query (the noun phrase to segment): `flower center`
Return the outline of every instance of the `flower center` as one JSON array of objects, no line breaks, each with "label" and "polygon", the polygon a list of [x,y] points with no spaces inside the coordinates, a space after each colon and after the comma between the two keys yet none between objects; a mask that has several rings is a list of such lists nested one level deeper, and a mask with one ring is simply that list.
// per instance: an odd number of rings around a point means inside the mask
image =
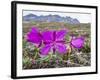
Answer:
[{"label": "flower center", "polygon": [[54,47],[56,45],[56,41],[53,41],[52,44]]}]

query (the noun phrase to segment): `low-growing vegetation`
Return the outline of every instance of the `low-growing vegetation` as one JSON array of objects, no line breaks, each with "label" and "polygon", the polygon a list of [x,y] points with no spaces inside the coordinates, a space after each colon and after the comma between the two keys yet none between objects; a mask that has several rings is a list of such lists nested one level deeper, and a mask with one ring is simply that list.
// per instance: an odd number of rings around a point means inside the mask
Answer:
[{"label": "low-growing vegetation", "polygon": [[[50,68],[54,68],[71,67],[77,67],[90,66],[91,64],[91,38],[90,33],[91,35],[90,29],[91,31],[90,27],[91,25],[89,23],[85,24],[79,23],[81,24],[71,24],[65,23],[49,22],[51,23],[45,22],[34,22],[24,23],[23,21],[23,39],[22,37],[23,41],[23,54],[22,54],[23,56],[22,61],[23,65],[23,69],[33,69]],[[64,29],[68,31],[67,34],[66,34],[64,39],[66,43],[67,49],[65,50],[67,50],[65,54],[59,53],[57,51],[53,52],[49,52],[49,54],[45,56],[43,55],[41,55],[40,50],[41,48],[35,46],[34,43],[31,42],[26,39],[27,34],[30,32],[33,26],[37,27],[37,28],[42,31],[39,32],[42,32],[46,30],[55,30],[57,31],[62,30]],[[83,44],[82,48],[76,48],[70,45],[70,43],[72,39],[73,35],[75,37],[80,37],[80,36],[84,37],[84,46]]]}]

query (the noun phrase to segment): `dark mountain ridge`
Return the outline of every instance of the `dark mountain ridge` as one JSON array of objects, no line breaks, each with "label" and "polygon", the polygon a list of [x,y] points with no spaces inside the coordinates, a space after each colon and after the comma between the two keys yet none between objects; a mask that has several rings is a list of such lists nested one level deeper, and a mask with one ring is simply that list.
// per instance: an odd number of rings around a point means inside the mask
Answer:
[{"label": "dark mountain ridge", "polygon": [[38,16],[34,14],[29,14],[25,16],[23,16],[23,20],[26,21],[35,21],[48,22],[63,22],[71,24],[80,24],[79,20],[75,18],[71,18],[70,16],[62,17],[58,15],[50,15],[52,14],[48,15],[42,15]]}]

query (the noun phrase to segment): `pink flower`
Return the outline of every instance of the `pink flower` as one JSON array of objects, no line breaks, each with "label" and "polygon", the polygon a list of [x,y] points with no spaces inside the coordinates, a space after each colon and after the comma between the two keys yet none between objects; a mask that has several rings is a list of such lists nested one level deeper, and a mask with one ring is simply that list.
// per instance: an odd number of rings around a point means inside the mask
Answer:
[{"label": "pink flower", "polygon": [[[40,48],[40,54],[43,56],[50,54],[48,53],[52,51],[53,53],[57,52],[58,53],[63,54],[67,53],[67,48],[69,47],[65,46],[66,44],[65,37],[68,31],[66,30],[56,30],[58,31],[51,30],[47,30],[43,32],[41,32],[35,27],[33,27],[30,32],[29,31],[26,37],[27,41],[32,42],[35,46]],[[77,37],[79,38],[73,37],[72,38],[70,42],[70,45],[75,48],[80,49],[84,46],[85,39],[82,37]]]},{"label": "pink flower", "polygon": [[73,46],[75,48],[81,49],[84,45],[85,39],[83,37],[73,38],[72,36],[72,39],[70,43],[72,47]]},{"label": "pink flower", "polygon": [[27,41],[34,43],[35,46],[39,47],[41,45],[42,41],[42,36],[39,30],[35,27],[33,27],[30,32],[29,31],[26,37]]},{"label": "pink flower", "polygon": [[40,53],[43,55],[49,55],[47,54],[51,51],[53,51],[54,54],[56,51],[61,54],[62,54],[66,53],[67,49],[66,50],[65,42],[64,38],[67,33],[67,31],[65,30],[61,30],[57,31],[44,31],[42,34],[44,46],[40,49]]}]

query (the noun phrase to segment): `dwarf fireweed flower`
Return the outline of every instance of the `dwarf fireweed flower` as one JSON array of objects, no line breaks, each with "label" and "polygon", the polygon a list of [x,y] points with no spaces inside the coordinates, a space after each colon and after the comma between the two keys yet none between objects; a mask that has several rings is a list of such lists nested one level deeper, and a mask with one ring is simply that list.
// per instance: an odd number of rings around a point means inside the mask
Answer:
[{"label": "dwarf fireweed flower", "polygon": [[30,32],[28,32],[26,37],[27,41],[32,43],[37,47],[39,47],[41,45],[42,41],[42,36],[39,30],[35,27],[33,27]]},{"label": "dwarf fireweed flower", "polygon": [[[72,37],[71,41],[70,42],[70,47],[68,48],[67,46],[69,45],[66,46],[67,43],[66,42],[65,38],[68,32],[68,30],[46,30],[41,32],[37,29],[39,28],[37,28],[33,26],[33,27],[30,32],[27,33],[26,38],[27,41],[32,43],[39,49],[40,55],[44,55],[43,56],[47,55],[51,52],[53,52],[53,54],[56,52],[62,54],[63,54],[67,53],[68,49],[72,47],[75,48],[80,49],[84,46],[85,38],[83,37]],[[71,53],[71,50],[70,51]]]},{"label": "dwarf fireweed flower", "polygon": [[67,53],[66,52],[67,50],[65,44],[65,39],[64,38],[67,33],[67,31],[65,30],[60,30],[56,31],[50,30],[52,31],[45,31],[42,33],[43,41],[44,46],[40,49],[40,53],[43,55],[48,55],[48,54],[52,49],[53,53],[57,52],[61,54]]},{"label": "dwarf fireweed flower", "polygon": [[81,49],[84,45],[85,40],[84,37],[76,37],[78,38],[74,37],[75,38],[72,37],[71,43],[70,41],[71,46],[75,47],[73,48]]}]

